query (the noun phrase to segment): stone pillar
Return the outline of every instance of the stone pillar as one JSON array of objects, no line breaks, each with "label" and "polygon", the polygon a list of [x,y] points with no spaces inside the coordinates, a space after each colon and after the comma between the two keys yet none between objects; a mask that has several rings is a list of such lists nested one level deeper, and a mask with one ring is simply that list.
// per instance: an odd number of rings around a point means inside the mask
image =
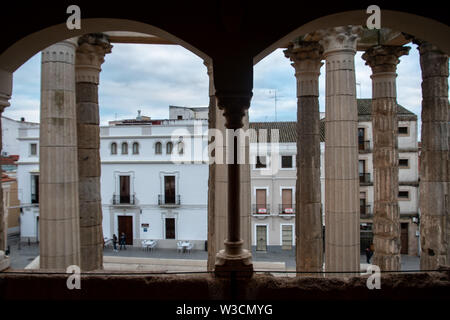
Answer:
[{"label": "stone pillar", "polygon": [[101,65],[104,61],[105,54],[111,52],[111,46],[108,39],[103,34],[88,34],[79,38],[76,54],[76,92],[77,114],[78,160],[79,192],[80,242],[81,271],[89,271],[103,268],[103,246],[102,213],[100,182],[101,168],[99,146],[100,148],[99,121],[98,88]]},{"label": "stone pillar", "polygon": [[[12,73],[0,70],[0,155],[2,150],[2,137],[1,116],[5,107],[7,107],[10,105],[9,101],[11,97],[12,91]],[[7,231],[5,220],[5,215],[3,203],[3,192],[0,179],[0,271],[8,268],[10,263],[9,259],[3,254],[6,249]]]},{"label": "stone pillar", "polygon": [[379,45],[370,48],[361,56],[372,69],[372,116],[373,150],[374,186],[374,214],[373,218],[374,250],[373,263],[383,270],[401,270],[401,264],[400,249],[401,245],[400,232],[400,216],[398,202],[398,128],[396,92],[396,70],[400,56],[408,54],[410,48],[401,46],[383,46]]},{"label": "stone pillar", "polygon": [[422,123],[420,165],[420,211],[421,215],[420,226],[421,249],[420,264],[422,270],[435,270],[441,265],[450,265],[450,259],[450,188],[449,147],[450,131],[449,127],[450,117],[448,94],[449,57],[433,45],[416,39],[415,43],[419,45],[420,59],[422,74]]},{"label": "stone pillar", "polygon": [[[241,193],[250,193],[247,189],[251,181],[244,181],[241,185],[241,174],[245,174],[245,169],[241,169],[242,165],[238,163],[237,153],[239,146],[238,138],[234,138],[232,143],[226,147],[233,148],[234,159],[231,164],[227,164],[227,195],[226,200],[227,204],[227,237],[224,243],[225,249],[220,251],[216,256],[215,269],[216,276],[230,276],[230,273],[237,272],[237,276],[249,277],[252,275],[253,269],[251,254],[248,250],[243,249],[244,245],[241,235],[242,220],[244,216],[249,215],[247,212],[242,212],[245,206],[243,202],[246,196]],[[225,111],[224,114],[226,121],[225,125],[227,129],[235,131],[241,128],[245,128],[243,121],[246,115],[246,111],[250,104],[251,94],[240,94],[216,93],[218,107]]]},{"label": "stone pillar", "polygon": [[317,32],[322,36],[320,42],[324,48],[324,56],[326,60],[326,81],[325,164],[325,226],[326,230],[325,241],[325,251],[326,271],[359,271],[360,265],[360,229],[359,222],[360,214],[357,134],[358,114],[357,109],[354,58],[356,51],[356,43],[361,31],[361,27],[346,26],[333,28]]},{"label": "stone pillar", "polygon": [[297,42],[292,44],[284,51],[286,56],[291,59],[297,81],[297,173],[296,196],[296,268],[297,272],[312,271],[322,271],[323,265],[323,244],[321,204],[320,165],[320,124],[319,103],[318,99],[319,93],[318,79],[320,74],[321,62],[323,50],[318,42]]},{"label": "stone pillar", "polygon": [[[213,271],[215,267],[216,257],[217,252],[224,249],[224,242],[227,237],[228,183],[228,171],[226,161],[226,150],[225,145],[226,137],[225,118],[222,111],[217,106],[214,84],[212,63],[204,62],[209,76],[209,95],[210,99],[209,108],[209,129],[217,129],[221,134],[221,138],[215,137],[211,146],[216,146],[213,155],[217,162],[210,163],[209,168],[208,191],[208,258],[207,267],[208,271]],[[250,163],[240,165],[240,174],[241,190],[243,190],[240,195],[241,213],[241,237],[244,242],[243,249],[251,250],[251,220]],[[243,120],[244,130],[248,130],[249,124],[247,111]],[[247,143],[245,153],[249,155],[249,146]]]},{"label": "stone pillar", "polygon": [[79,203],[78,188],[78,167],[75,82],[75,57],[76,43],[74,39],[60,42],[45,49],[42,53],[41,80],[40,147],[40,193],[39,197],[40,209],[40,268],[45,269],[65,269],[70,265],[80,265]]}]

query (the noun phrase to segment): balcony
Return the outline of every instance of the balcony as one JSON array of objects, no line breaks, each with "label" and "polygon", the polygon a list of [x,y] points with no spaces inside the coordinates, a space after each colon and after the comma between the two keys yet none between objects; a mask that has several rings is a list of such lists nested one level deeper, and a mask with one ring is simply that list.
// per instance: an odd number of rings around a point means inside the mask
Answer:
[{"label": "balcony", "polygon": [[270,215],[270,204],[253,204],[252,207],[252,214],[259,215]]},{"label": "balcony", "polygon": [[114,192],[112,202],[113,205],[136,205],[137,201],[135,194],[131,195],[125,195],[115,194]]},{"label": "balcony", "polygon": [[173,196],[169,197],[167,197],[163,194],[159,194],[158,197],[158,205],[160,206],[167,207],[171,207],[180,206],[181,204],[181,199],[180,195]]},{"label": "balcony", "polygon": [[291,214],[295,214],[295,205],[293,204],[279,204],[279,214],[287,215]]},{"label": "balcony", "polygon": [[360,215],[363,216],[371,216],[372,214],[371,209],[371,205],[360,205]]},{"label": "balcony", "polygon": [[371,151],[370,148],[370,141],[368,140],[359,140],[358,143],[358,148],[361,153],[367,153]]},{"label": "balcony", "polygon": [[371,183],[370,178],[370,173],[359,173],[359,176],[360,184],[366,184],[366,185]]}]

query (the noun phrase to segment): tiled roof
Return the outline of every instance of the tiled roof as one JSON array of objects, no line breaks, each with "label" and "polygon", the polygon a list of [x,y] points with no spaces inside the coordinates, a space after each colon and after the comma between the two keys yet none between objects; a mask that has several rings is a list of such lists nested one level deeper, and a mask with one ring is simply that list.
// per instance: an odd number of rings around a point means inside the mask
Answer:
[{"label": "tiled roof", "polygon": [[[279,142],[282,143],[297,142],[296,122],[292,121],[287,122],[250,122],[249,127],[259,132],[260,129],[266,129],[268,137],[266,141],[270,142],[271,129],[279,129]],[[358,121],[371,121],[371,117],[372,99],[357,99],[358,113]],[[417,121],[417,116],[413,113],[402,106],[398,104],[398,119],[404,121],[408,120]],[[325,119],[321,119],[320,124],[320,141],[325,142]],[[255,134],[251,134],[250,141],[253,143],[257,142]]]}]

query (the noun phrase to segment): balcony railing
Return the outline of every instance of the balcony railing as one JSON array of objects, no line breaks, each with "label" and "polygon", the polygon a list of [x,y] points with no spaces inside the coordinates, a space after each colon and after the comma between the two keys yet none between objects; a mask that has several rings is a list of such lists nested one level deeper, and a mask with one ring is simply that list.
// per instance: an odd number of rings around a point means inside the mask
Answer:
[{"label": "balcony railing", "polygon": [[372,214],[371,209],[371,205],[360,205],[360,214],[363,215],[370,215]]},{"label": "balcony railing", "polygon": [[279,204],[279,214],[295,214],[295,205],[293,204]]},{"label": "balcony railing", "polygon": [[136,198],[135,194],[131,195],[125,195],[115,194],[114,192],[112,201],[113,205],[135,205],[136,203]]},{"label": "balcony railing", "polygon": [[359,173],[359,175],[360,183],[365,184],[371,183],[370,182],[370,173]]},{"label": "balcony railing", "polygon": [[367,152],[370,151],[370,141],[366,140],[362,141],[364,140],[359,140],[358,143],[358,147],[359,151],[363,151]]},{"label": "balcony railing", "polygon": [[158,197],[158,205],[162,206],[166,205],[171,206],[179,206],[181,203],[181,199],[180,195],[178,195],[171,197],[167,197],[163,194],[159,194]]},{"label": "balcony railing", "polygon": [[252,207],[252,213],[255,214],[270,214],[270,204],[253,204]]}]

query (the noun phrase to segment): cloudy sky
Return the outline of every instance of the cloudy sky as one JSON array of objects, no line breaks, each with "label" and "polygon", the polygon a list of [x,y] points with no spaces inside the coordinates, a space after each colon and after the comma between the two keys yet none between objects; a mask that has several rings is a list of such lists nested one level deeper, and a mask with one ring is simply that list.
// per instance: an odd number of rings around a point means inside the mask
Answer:
[{"label": "cloudy sky", "polygon": [[[111,120],[135,117],[139,108],[146,115],[156,118],[168,118],[168,105],[187,106],[208,106],[208,77],[202,59],[180,46],[115,44],[111,54],[107,55],[106,60],[102,67],[101,80],[99,91],[101,124],[106,124]],[[296,85],[294,70],[280,48],[258,63],[254,69],[254,89],[250,117],[250,121],[275,121],[275,91],[277,96],[276,103],[276,120],[296,120]],[[28,121],[39,122],[40,82],[40,54],[32,58],[14,73],[14,84],[11,106],[5,110],[4,115],[14,119],[24,117]],[[420,116],[421,96],[421,76],[418,52],[415,45],[411,45],[410,54],[401,58],[397,73],[398,103]],[[357,89],[357,98],[371,98],[371,71],[361,58],[362,53],[358,52],[355,58]],[[320,85],[320,110],[325,111],[325,66],[321,68]]]}]

